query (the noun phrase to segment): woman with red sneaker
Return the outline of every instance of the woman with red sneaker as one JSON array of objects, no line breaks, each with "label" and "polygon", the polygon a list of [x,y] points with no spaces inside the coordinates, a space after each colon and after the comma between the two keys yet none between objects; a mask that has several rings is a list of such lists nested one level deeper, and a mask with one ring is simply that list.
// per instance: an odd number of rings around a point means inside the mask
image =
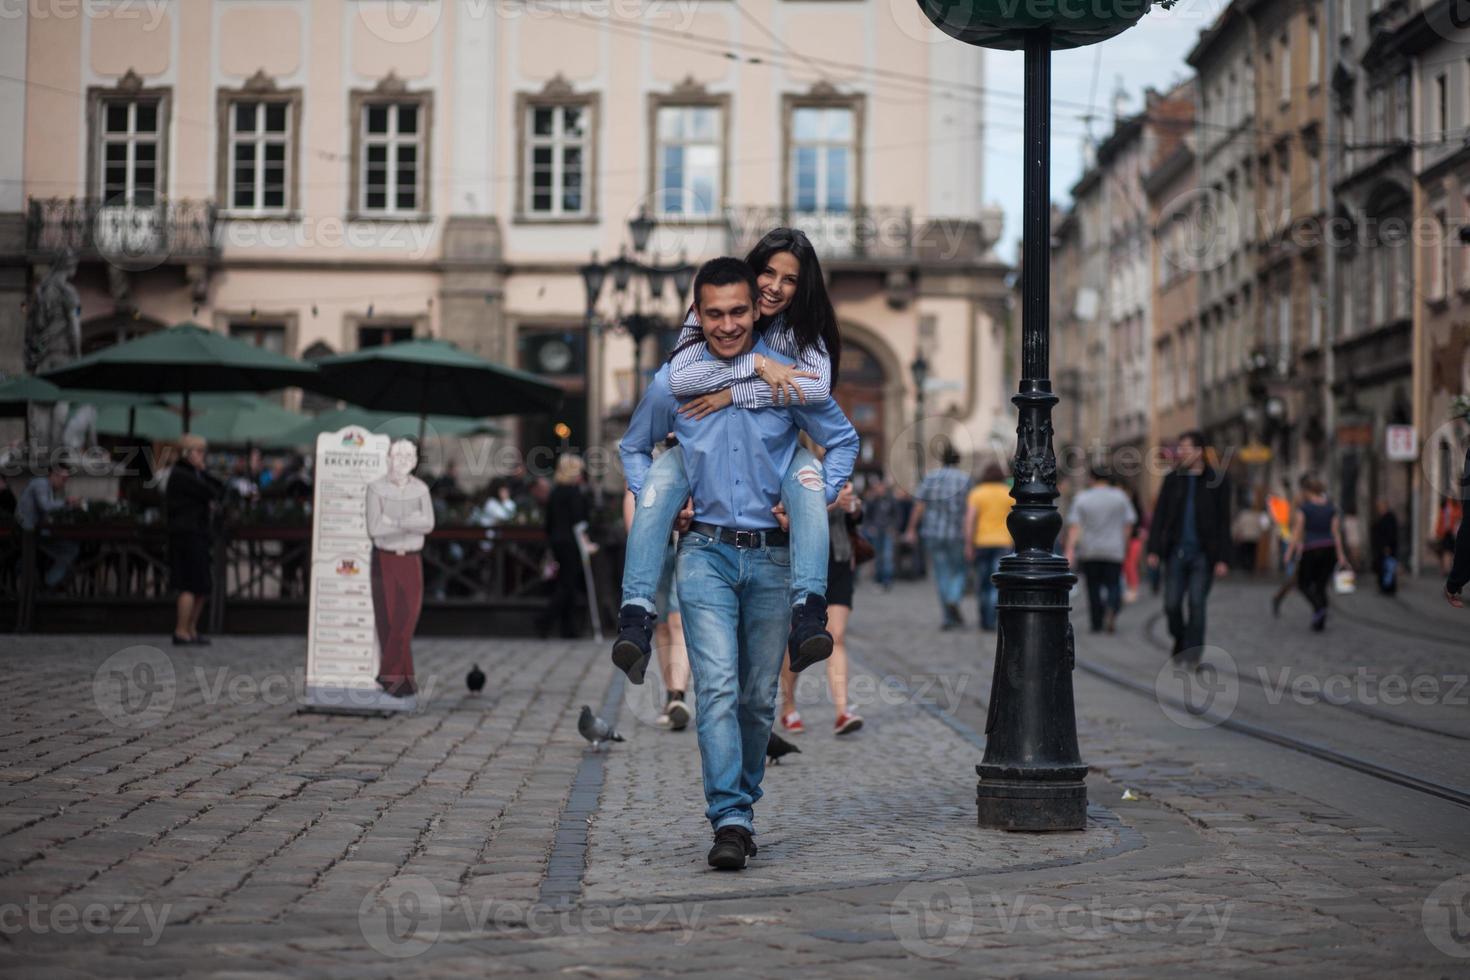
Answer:
[{"label": "woman with red sneaker", "polygon": [[[852,607],[855,577],[855,561],[851,533],[861,521],[862,501],[849,482],[844,486],[837,499],[829,508],[829,559],[827,577],[828,630],[833,637],[833,653],[826,663],[828,685],[836,712],[834,734],[840,736],[860,730],[864,721],[847,701],[848,661],[846,655],[845,634]],[[789,656],[781,671],[782,707],[780,717],[781,728],[788,734],[802,734],[806,729],[796,706],[795,686],[797,675],[790,670]],[[825,454],[818,448],[813,451],[819,459]]]}]

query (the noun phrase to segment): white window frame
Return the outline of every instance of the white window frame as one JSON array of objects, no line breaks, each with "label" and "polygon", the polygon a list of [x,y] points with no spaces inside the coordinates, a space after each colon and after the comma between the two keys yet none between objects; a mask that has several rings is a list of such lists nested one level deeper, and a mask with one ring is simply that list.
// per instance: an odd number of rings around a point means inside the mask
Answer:
[{"label": "white window frame", "polygon": [[[839,105],[793,104],[789,111],[789,132],[787,152],[788,166],[787,199],[792,213],[815,214],[852,214],[859,209],[860,196],[858,159],[861,152],[861,117],[858,107],[851,105]],[[795,134],[796,113],[809,110],[847,112],[850,117],[851,140],[843,141],[824,139],[798,139]],[[810,211],[799,210],[797,156],[800,149],[815,148],[817,152],[817,170],[816,207]],[[846,176],[847,198],[844,209],[835,210],[830,207],[828,150],[840,147],[847,150],[847,171]]]},{"label": "white window frame", "polygon": [[[425,101],[416,98],[406,99],[379,97],[364,100],[360,107],[357,121],[359,140],[358,155],[356,163],[358,169],[356,214],[367,217],[391,217],[418,216],[426,213],[427,191],[427,139],[428,115]],[[370,149],[379,146],[386,147],[385,203],[382,207],[369,207],[368,157]],[[398,206],[398,149],[411,145],[415,150],[414,206],[409,208]],[[373,134],[368,131],[369,114],[376,109],[388,109],[388,133]],[[400,110],[412,107],[417,117],[415,132],[407,136],[399,132]]]},{"label": "white window frame", "polygon": [[[96,195],[104,204],[133,207],[157,207],[166,195],[166,96],[119,93],[100,96],[96,104]],[[142,143],[151,143],[154,147],[152,201],[144,204],[137,204],[137,148]],[[121,200],[112,200],[107,194],[108,145],[125,145],[124,188]],[[137,112],[140,104],[151,103],[155,111],[155,129],[145,135],[137,132]],[[127,129],[119,134],[107,130],[108,109],[120,105],[127,105]]]},{"label": "white window frame", "polygon": [[[710,221],[723,215],[726,187],[729,112],[725,100],[680,101],[673,99],[656,99],[651,112],[652,156],[652,192],[657,216],[672,221]],[[687,177],[688,167],[686,161],[684,186],[678,190],[682,211],[665,210],[666,195],[670,189],[665,183],[664,157],[666,149],[673,146],[690,147],[712,147],[716,154],[713,195],[704,211],[693,210],[691,206],[697,201]],[[661,119],[665,112],[688,112],[709,111],[715,113],[715,137],[711,140],[689,139],[665,139]]]},{"label": "white window frame", "polygon": [[[224,199],[221,204],[224,211],[235,214],[256,215],[288,214],[293,208],[295,106],[291,99],[244,95],[231,96],[226,104],[226,156],[223,162],[225,176]],[[236,146],[249,143],[255,144],[254,206],[236,206]],[[282,203],[278,206],[265,206],[265,144],[278,141],[283,145]],[[245,102],[257,105],[255,132],[242,134],[236,127],[236,108]],[[284,131],[278,134],[264,130],[267,106],[283,106],[286,114]]]},{"label": "white window frame", "polygon": [[[527,217],[537,219],[586,218],[592,214],[592,186],[594,176],[591,171],[596,120],[594,107],[581,100],[563,102],[543,101],[524,105],[525,146],[522,163],[521,211]],[[539,210],[534,208],[534,188],[533,179],[535,150],[549,147],[552,152],[551,209]],[[580,208],[574,210],[565,208],[566,151],[574,148],[581,150]],[[582,136],[568,136],[565,130],[565,112],[570,109],[580,110],[585,120]],[[535,134],[534,117],[538,111],[552,111],[553,131],[548,137]]]}]

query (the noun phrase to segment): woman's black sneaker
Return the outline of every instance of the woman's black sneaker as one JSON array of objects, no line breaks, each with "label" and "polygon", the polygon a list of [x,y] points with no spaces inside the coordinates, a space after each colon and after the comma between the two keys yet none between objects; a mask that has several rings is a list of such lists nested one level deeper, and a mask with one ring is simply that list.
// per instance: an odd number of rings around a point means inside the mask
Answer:
[{"label": "woman's black sneaker", "polygon": [[634,685],[642,685],[651,655],[651,640],[655,615],[644,608],[635,604],[622,605],[619,616],[619,633],[612,650],[612,660]]},{"label": "woman's black sneaker", "polygon": [[827,603],[824,597],[808,596],[802,604],[794,606],[788,642],[790,668],[795,674],[830,657],[833,650],[833,638],[826,629],[827,619]]},{"label": "woman's black sneaker", "polygon": [[711,867],[722,870],[741,870],[745,868],[749,857],[755,856],[757,849],[751,833],[743,827],[731,825],[720,828],[715,832],[713,845],[708,854],[708,862]]}]

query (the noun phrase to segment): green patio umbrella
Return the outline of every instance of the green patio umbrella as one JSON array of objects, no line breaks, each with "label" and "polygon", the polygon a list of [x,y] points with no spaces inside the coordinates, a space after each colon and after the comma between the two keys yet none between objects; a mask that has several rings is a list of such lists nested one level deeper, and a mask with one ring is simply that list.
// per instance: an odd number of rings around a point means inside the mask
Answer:
[{"label": "green patio umbrella", "polygon": [[390,435],[392,439],[423,437],[426,426],[439,436],[464,437],[475,435],[500,435],[505,431],[483,420],[437,415],[422,417],[350,406],[343,409],[323,413],[305,420],[293,429],[283,432],[272,441],[261,445],[272,447],[311,445],[320,433],[337,431],[350,425],[356,425],[375,433]]},{"label": "green patio umbrella", "polygon": [[562,389],[534,375],[494,363],[443,340],[417,339],[394,344],[372,347],[315,361],[322,375],[316,389],[373,410],[419,415],[422,429],[429,415],[450,415],[469,418],[525,413],[530,414],[554,411],[562,401]]},{"label": "green patio umbrella", "polygon": [[190,399],[194,393],[266,391],[296,385],[311,385],[318,375],[315,367],[204,328],[196,324],[186,323],[103,349],[44,375],[44,379],[64,387],[182,395],[183,428],[190,431],[192,418]]},{"label": "green patio umbrella", "polygon": [[61,388],[49,381],[35,376],[21,376],[0,384],[0,417],[25,419],[25,442],[30,443],[30,416],[29,407],[32,403],[49,404],[61,402],[109,406],[123,409],[125,415],[128,408],[149,404],[156,400],[148,396],[118,392]]},{"label": "green patio umbrella", "polygon": [[[223,445],[273,447],[291,444],[279,441],[279,434],[301,425],[309,417],[285,408],[266,398],[250,394],[203,394],[193,398],[190,431],[212,443]],[[178,439],[184,432],[181,401],[177,396],[166,399],[167,404],[138,408],[131,433],[159,440]],[[119,435],[128,433],[128,420],[117,410],[106,408],[99,412],[96,428],[99,433]]]}]

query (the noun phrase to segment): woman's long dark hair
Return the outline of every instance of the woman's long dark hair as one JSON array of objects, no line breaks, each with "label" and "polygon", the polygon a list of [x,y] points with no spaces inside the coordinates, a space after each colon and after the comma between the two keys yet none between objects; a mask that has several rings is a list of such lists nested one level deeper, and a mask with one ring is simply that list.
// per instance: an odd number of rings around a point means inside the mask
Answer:
[{"label": "woman's long dark hair", "polygon": [[798,229],[784,227],[771,230],[747,253],[746,262],[758,277],[763,273],[773,255],[783,252],[791,253],[799,265],[797,286],[791,303],[784,312],[786,324],[792,331],[799,349],[804,350],[816,346],[819,340],[824,344],[832,365],[831,379],[834,387],[837,381],[841,352],[841,339],[836,315],[828,295],[817,254],[808,237]]}]

